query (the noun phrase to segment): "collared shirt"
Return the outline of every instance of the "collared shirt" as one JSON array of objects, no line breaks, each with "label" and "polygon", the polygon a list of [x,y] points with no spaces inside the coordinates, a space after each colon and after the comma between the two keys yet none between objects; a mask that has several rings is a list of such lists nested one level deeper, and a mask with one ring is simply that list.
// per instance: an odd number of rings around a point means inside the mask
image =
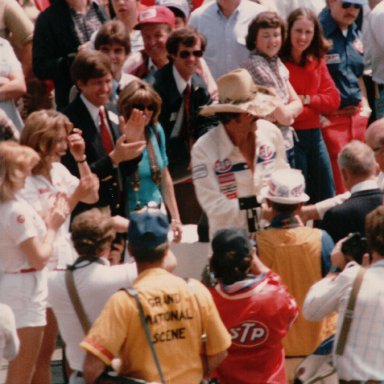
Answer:
[{"label": "collared shirt", "polygon": [[260,12],[266,10],[263,6],[248,0],[240,0],[239,6],[235,10],[228,18],[223,14],[216,1],[205,4],[195,10],[190,17],[189,24],[194,27],[201,33],[206,36],[208,43],[204,55],[212,74],[215,79],[232,70],[239,67],[244,62],[248,55],[248,51],[245,45],[245,39],[248,32],[248,25]]},{"label": "collared shirt", "polygon": [[[347,380],[384,380],[384,286],[383,282],[384,274],[384,259],[376,262],[366,271],[357,299],[353,314],[353,319],[343,355],[333,357],[340,379]],[[312,320],[318,320],[335,311],[339,313],[336,332],[336,340],[334,346],[336,348],[346,307],[350,296],[354,279],[360,267],[354,262],[350,262],[336,278],[327,277],[312,286],[306,297],[303,307],[303,314],[305,318]]]},{"label": "collared shirt", "polygon": [[103,20],[101,20],[96,10],[97,6],[95,2],[91,2],[85,14],[80,13],[75,11],[71,8],[70,9],[71,16],[74,22],[75,30],[81,44],[83,44],[90,41],[92,34],[99,29],[102,24]]},{"label": "collared shirt", "polygon": [[378,184],[377,179],[373,179],[369,180],[366,180],[356,184],[350,189],[351,194],[367,190],[374,189],[378,188]]},{"label": "collared shirt", "polygon": [[181,95],[182,95],[186,88],[187,84],[191,84],[190,78],[189,81],[185,81],[180,74],[175,66],[173,64],[172,69],[172,71],[176,84],[178,90]]},{"label": "collared shirt", "polygon": [[382,1],[376,5],[372,11],[369,14],[366,20],[364,31],[364,40],[368,40],[366,41],[369,42],[369,46],[370,60],[372,64],[372,77],[375,82],[380,84],[384,84],[384,42],[382,37],[384,36],[384,2]]},{"label": "collared shirt", "polygon": [[349,26],[345,36],[340,28],[332,17],[328,8],[325,8],[318,17],[322,25],[324,32],[325,38],[332,40],[332,46],[324,57],[330,73],[340,93],[341,99],[340,109],[347,106],[356,106],[360,103],[362,96],[358,81],[362,77],[364,68],[362,36],[361,32],[355,23]]},{"label": "collared shirt", "polygon": [[257,122],[257,134],[255,160],[255,172],[251,172],[239,148],[233,144],[222,124],[210,130],[199,139],[192,148],[192,169],[194,186],[199,203],[209,218],[210,234],[214,235],[215,231],[229,225],[242,227],[248,229],[246,210],[240,210],[239,199],[248,197],[264,195],[262,190],[266,188],[272,172],[277,169],[289,167],[286,161],[284,143],[280,130],[273,124],[260,118]]},{"label": "collared shirt", "polygon": [[85,105],[92,118],[97,129],[99,131],[100,122],[99,111],[100,108],[94,105],[82,94],[81,93],[80,97]]},{"label": "collared shirt", "polygon": [[273,87],[284,104],[287,104],[289,100],[289,92],[288,88],[289,78],[289,71],[278,56],[271,58],[262,54],[256,50],[255,50],[250,53],[248,59],[241,65],[250,72],[255,83],[261,85],[268,87]]}]

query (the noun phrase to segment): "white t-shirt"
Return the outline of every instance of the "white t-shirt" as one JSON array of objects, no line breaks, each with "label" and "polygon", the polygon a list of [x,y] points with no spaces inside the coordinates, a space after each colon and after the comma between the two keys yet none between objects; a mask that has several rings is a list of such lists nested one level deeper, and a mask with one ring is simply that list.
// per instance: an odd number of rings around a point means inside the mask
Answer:
[{"label": "white t-shirt", "polygon": [[[65,166],[60,163],[56,162],[52,164],[50,173],[52,183],[45,177],[41,175],[35,175],[27,177],[25,186],[18,194],[37,210],[42,216],[48,211],[54,202],[56,194],[60,192],[65,193],[68,197],[72,195],[79,183],[78,178],[72,175]],[[51,270],[55,268],[63,268],[68,264],[72,264],[77,257],[76,253],[72,245],[69,232],[70,218],[68,218],[59,229],[56,236],[53,252],[48,264],[48,269]]]},{"label": "white t-shirt", "polygon": [[[94,262],[89,264],[85,261],[78,264],[78,268],[74,271],[74,279],[76,288],[81,301],[88,318],[91,323],[95,321],[105,304],[111,295],[121,288],[125,287],[130,287],[137,275],[136,264],[132,263],[112,266],[108,265],[108,261],[101,259],[106,264],[101,264]],[[85,336],[67,291],[64,271],[51,272],[49,277],[48,290],[48,301],[53,310],[58,321],[60,333],[66,344],[66,351],[69,364],[72,369],[82,371],[85,356],[85,352],[78,346]]]},{"label": "white t-shirt", "polygon": [[43,237],[46,232],[46,227],[44,222],[37,212],[31,205],[21,198],[18,197],[13,200],[0,204],[0,256],[0,270],[7,273],[17,272],[23,269],[31,268],[26,256],[19,248],[19,244],[30,238],[37,237]]}]

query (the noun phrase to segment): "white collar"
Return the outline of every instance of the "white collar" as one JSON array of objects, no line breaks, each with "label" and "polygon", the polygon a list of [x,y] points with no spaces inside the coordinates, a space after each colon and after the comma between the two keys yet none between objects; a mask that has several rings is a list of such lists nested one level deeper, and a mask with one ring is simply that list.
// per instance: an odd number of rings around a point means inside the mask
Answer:
[{"label": "white collar", "polygon": [[173,74],[176,84],[178,90],[181,95],[182,95],[187,85],[187,84],[191,84],[191,80],[189,78],[189,81],[185,81],[180,74],[175,66],[176,65],[172,65],[172,70]]},{"label": "white collar", "polygon": [[154,63],[151,58],[152,57],[148,57],[148,68],[149,72],[156,71],[159,69]]},{"label": "white collar", "polygon": [[80,94],[80,97],[86,107],[97,127],[99,126],[99,107],[97,107],[93,104],[82,94]]},{"label": "white collar", "polygon": [[377,179],[366,180],[356,184],[351,188],[350,192],[353,193],[372,189],[376,189],[378,188]]}]

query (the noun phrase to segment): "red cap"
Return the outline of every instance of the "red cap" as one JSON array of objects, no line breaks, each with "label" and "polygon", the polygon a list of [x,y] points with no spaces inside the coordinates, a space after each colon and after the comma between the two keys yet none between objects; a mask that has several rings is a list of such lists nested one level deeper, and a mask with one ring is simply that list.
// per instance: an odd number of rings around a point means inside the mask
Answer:
[{"label": "red cap", "polygon": [[175,17],[172,11],[166,7],[161,5],[157,5],[146,8],[139,13],[138,22],[134,28],[137,29],[141,29],[142,26],[148,24],[166,24],[174,28],[175,26]]}]

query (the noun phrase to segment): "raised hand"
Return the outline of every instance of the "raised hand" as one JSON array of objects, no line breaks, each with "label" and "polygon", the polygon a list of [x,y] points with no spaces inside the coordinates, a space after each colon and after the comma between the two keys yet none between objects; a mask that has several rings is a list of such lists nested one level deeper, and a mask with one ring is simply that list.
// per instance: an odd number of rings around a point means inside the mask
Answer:
[{"label": "raised hand", "polygon": [[144,149],[146,145],[145,140],[136,141],[132,142],[128,142],[128,141],[124,133],[117,141],[114,150],[109,154],[114,164],[118,164],[121,162],[131,160],[140,156]]},{"label": "raised hand", "polygon": [[67,140],[69,149],[72,155],[76,161],[80,161],[84,159],[85,153],[85,142],[82,136],[82,132],[79,128],[74,128],[71,133],[70,135],[69,133]]},{"label": "raised hand", "polygon": [[143,112],[137,109],[133,109],[129,117],[126,121],[123,116],[119,116],[120,127],[121,133],[125,135],[126,139],[129,143],[141,140],[143,140],[144,136],[145,124],[146,120],[145,116]]}]

